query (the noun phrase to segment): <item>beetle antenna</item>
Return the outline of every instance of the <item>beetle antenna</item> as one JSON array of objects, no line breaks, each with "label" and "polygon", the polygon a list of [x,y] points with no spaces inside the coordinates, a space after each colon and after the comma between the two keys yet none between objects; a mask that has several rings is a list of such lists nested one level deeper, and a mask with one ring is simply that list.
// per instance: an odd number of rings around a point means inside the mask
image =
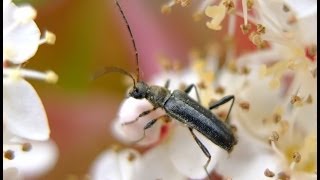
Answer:
[{"label": "beetle antenna", "polygon": [[130,26],[125,15],[124,14],[124,13],[118,1],[116,0],[115,1],[115,2],[125,22],[128,30],[130,34],[131,40],[132,41],[135,52],[136,62],[137,67],[136,68],[136,77],[138,83],[140,78],[139,63],[139,57],[137,49],[134,38],[133,39],[133,34],[131,30]]},{"label": "beetle antenna", "polygon": [[109,73],[114,72],[120,73],[130,77],[132,80],[135,88],[136,86],[136,81],[132,75],[126,71],[118,67],[105,67],[102,71],[98,72],[94,75],[92,79],[94,80],[104,75]]}]

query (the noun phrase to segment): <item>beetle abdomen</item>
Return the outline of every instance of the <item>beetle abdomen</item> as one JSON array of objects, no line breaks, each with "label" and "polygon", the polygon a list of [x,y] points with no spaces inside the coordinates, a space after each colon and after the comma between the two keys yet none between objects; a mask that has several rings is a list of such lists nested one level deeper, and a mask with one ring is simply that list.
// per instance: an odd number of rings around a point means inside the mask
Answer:
[{"label": "beetle abdomen", "polygon": [[214,143],[229,152],[231,151],[233,147],[236,143],[236,140],[230,128],[224,123],[220,120],[209,110],[200,105],[200,104],[191,98],[185,93],[179,90],[174,90],[169,99],[165,102],[164,109],[166,110],[167,114],[190,127],[195,129],[212,141]]}]

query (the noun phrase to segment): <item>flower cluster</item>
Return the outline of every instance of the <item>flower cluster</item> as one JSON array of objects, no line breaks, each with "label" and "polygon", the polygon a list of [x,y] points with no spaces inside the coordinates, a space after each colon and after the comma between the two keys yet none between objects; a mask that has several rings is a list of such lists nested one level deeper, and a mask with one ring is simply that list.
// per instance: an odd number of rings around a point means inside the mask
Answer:
[{"label": "flower cluster", "polygon": [[3,149],[3,161],[4,179],[19,179],[26,175],[35,175],[45,171],[51,167],[55,162],[57,154],[56,146],[49,138],[50,131],[45,110],[39,97],[35,89],[24,79],[28,78],[40,80],[50,83],[55,83],[59,77],[53,71],[41,72],[24,68],[24,63],[36,53],[38,46],[44,43],[53,44],[55,41],[55,35],[47,31],[42,39],[40,36],[40,32],[37,26],[33,20],[36,16],[36,12],[30,5],[17,6],[9,0],[4,0],[3,3],[3,93]]},{"label": "flower cluster", "polygon": [[[187,85],[194,84],[198,87],[202,106],[207,107],[213,102],[218,100],[227,95],[233,94],[236,98],[230,121],[238,139],[238,143],[230,155],[197,132],[196,135],[208,150],[212,157],[207,169],[212,175],[218,175],[224,178],[241,179],[316,179],[317,157],[316,143],[317,139],[316,127],[317,121],[316,113],[317,101],[316,82],[317,78],[316,25],[317,2],[312,0],[306,1],[272,0],[268,1],[258,0],[245,0],[239,1],[223,0],[218,2],[212,1],[204,1],[200,8],[201,12],[213,19],[205,25],[212,30],[221,30],[224,19],[229,15],[227,37],[234,38],[236,20],[243,17],[243,23],[239,28],[257,48],[249,53],[236,56],[232,48],[226,49],[222,59],[215,51],[207,53],[207,57],[202,57],[193,52],[190,58],[191,65],[174,71],[165,71],[157,75],[155,79],[151,80],[148,84],[163,86],[166,80],[170,79],[169,90],[179,89],[183,90]],[[95,161],[91,174],[94,179],[203,179],[208,176],[203,168],[207,159],[189,132],[186,124],[182,124],[166,115],[165,110],[159,109],[134,121],[143,112],[153,108],[148,101],[128,98],[123,103],[113,127],[114,133],[118,139],[125,143],[137,142],[135,145],[145,147],[141,150],[114,148],[105,152]],[[213,111],[220,119],[224,120],[230,104],[226,104]],[[162,8],[163,12],[169,12],[174,4],[188,5],[191,1],[180,1],[172,0]],[[145,130],[145,126],[152,120],[161,117],[152,127]],[[193,92],[188,95],[196,100],[196,96]],[[242,11],[238,10],[241,5]]]}]

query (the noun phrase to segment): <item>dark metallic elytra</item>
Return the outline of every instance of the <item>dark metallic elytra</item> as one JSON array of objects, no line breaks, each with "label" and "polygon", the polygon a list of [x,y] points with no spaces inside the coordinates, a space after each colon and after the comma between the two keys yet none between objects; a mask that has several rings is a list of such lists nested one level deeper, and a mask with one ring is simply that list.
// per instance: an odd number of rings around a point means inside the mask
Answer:
[{"label": "dark metallic elytra", "polygon": [[[160,108],[164,109],[167,114],[163,116],[168,116],[173,118],[188,126],[190,132],[194,139],[208,159],[208,160],[204,166],[204,168],[208,175],[207,167],[211,159],[211,155],[207,149],[196,136],[192,130],[195,129],[211,141],[228,152],[229,154],[237,142],[229,124],[225,123],[212,113],[210,110],[218,107],[232,100],[230,108],[226,117],[226,122],[228,122],[228,118],[234,102],[234,95],[227,96],[216,102],[207,109],[201,105],[199,95],[196,86],[193,84],[189,85],[184,91],[178,90],[174,90],[172,93],[168,90],[169,80],[164,87],[158,86],[151,86],[139,80],[139,58],[131,30],[126,18],[118,2],[115,1],[125,21],[131,37],[134,47],[136,56],[137,68],[137,75],[136,79],[129,73],[120,68],[114,67],[108,67],[104,69],[104,71],[96,75],[96,78],[106,73],[114,72],[118,72],[128,76],[133,80],[133,87],[129,92],[129,96],[138,99],[146,99],[153,105],[152,109],[143,112],[134,120],[122,125],[128,125],[140,120],[138,119]],[[144,128],[144,134],[142,138],[138,140],[138,141],[144,138],[146,130],[153,126],[162,116],[147,122]],[[191,98],[188,94],[192,88],[195,88],[197,96],[198,102]]]}]

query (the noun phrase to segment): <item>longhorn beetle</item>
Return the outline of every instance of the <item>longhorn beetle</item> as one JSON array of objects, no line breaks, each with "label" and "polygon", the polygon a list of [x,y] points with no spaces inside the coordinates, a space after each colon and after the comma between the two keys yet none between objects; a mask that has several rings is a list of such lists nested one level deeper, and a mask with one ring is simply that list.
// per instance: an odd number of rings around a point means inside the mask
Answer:
[{"label": "longhorn beetle", "polygon": [[[204,167],[205,170],[208,175],[207,167],[211,159],[211,155],[207,149],[196,136],[193,131],[195,129],[211,141],[228,152],[230,153],[237,141],[228,123],[228,117],[233,106],[235,97],[232,95],[226,96],[213,104],[207,109],[201,105],[197,88],[194,83],[190,85],[183,91],[179,90],[175,90],[171,93],[168,89],[169,81],[166,82],[165,87],[149,85],[139,79],[139,58],[136,46],[131,29],[128,22],[118,1],[114,0],[127,26],[135,52],[136,62],[137,65],[136,70],[136,80],[129,72],[117,67],[106,67],[102,73],[96,74],[95,78],[107,73],[116,72],[129,76],[133,82],[133,87],[129,92],[129,96],[138,99],[146,99],[153,105],[152,109],[142,112],[135,120],[122,125],[127,125],[138,121],[140,117],[144,116],[159,108],[165,109],[166,115],[181,122],[187,126],[192,136],[196,142],[208,159]],[[218,107],[230,101],[231,99],[232,102],[227,115],[225,123],[218,119],[210,110]],[[143,139],[145,135],[145,131],[154,125],[161,116],[152,120],[145,125],[143,137],[139,140]],[[195,87],[198,102],[187,95]]]}]

